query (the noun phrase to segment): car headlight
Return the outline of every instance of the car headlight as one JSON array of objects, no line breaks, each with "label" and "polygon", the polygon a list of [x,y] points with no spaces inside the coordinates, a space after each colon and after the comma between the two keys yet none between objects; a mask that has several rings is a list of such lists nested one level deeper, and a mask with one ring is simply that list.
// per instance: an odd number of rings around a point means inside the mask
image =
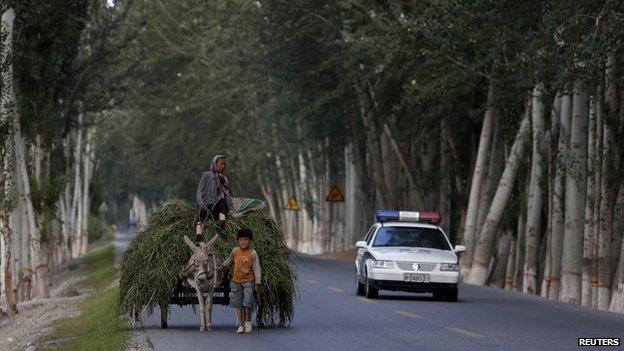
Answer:
[{"label": "car headlight", "polygon": [[393,261],[375,260],[374,260],[372,264],[373,268],[383,268],[390,269],[394,268],[394,263]]},{"label": "car headlight", "polygon": [[440,270],[443,271],[459,271],[459,265],[457,264],[446,263],[442,263],[440,267]]}]

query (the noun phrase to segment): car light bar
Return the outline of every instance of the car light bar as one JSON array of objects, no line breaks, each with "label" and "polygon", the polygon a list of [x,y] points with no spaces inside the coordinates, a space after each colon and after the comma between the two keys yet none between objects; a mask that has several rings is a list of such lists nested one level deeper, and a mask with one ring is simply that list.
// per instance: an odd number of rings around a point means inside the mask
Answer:
[{"label": "car light bar", "polygon": [[379,222],[397,221],[414,222],[429,223],[438,225],[441,221],[441,215],[436,212],[403,211],[393,210],[378,210],[376,215],[378,223]]}]

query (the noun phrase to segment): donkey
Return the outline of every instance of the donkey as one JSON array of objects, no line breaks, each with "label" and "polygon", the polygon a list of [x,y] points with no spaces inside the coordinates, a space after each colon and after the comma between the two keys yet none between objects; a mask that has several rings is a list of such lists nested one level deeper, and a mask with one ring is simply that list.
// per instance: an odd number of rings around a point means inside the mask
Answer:
[{"label": "donkey", "polygon": [[[212,300],[215,287],[219,286],[222,282],[223,274],[218,268],[222,263],[213,250],[213,245],[219,236],[215,235],[207,244],[203,241],[196,245],[185,235],[183,238],[184,242],[190,247],[193,252],[186,266],[182,271],[182,275],[192,287],[196,290],[199,303],[201,322],[200,331],[212,331],[212,314],[213,304]],[[208,314],[206,319],[206,306],[208,309]]]}]

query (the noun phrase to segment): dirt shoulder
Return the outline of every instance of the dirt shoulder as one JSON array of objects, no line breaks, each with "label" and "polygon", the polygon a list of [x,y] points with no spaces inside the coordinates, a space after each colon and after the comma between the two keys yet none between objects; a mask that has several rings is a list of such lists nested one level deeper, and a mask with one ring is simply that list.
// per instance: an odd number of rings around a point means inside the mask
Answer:
[{"label": "dirt shoulder", "polygon": [[18,304],[19,314],[12,318],[3,318],[0,322],[0,350],[24,350],[31,346],[35,345],[39,338],[52,332],[52,324],[59,319],[77,317],[80,313],[78,305],[85,297],[92,293],[93,289],[84,284],[85,277],[78,267],[80,262],[74,262],[64,267],[61,271],[50,276],[52,283],[49,299],[35,299]]},{"label": "dirt shoulder", "polygon": [[[107,245],[95,245],[88,255],[65,265],[61,270],[50,277],[52,283],[49,299],[35,299],[18,304],[19,313],[16,317],[0,319],[0,351],[9,350],[71,349],[75,349],[72,345],[79,339],[96,337],[98,333],[82,330],[87,321],[93,319],[93,311],[84,306],[91,304],[98,304],[97,300],[104,293],[116,294],[117,285],[116,268],[109,263],[100,265],[99,261],[94,264],[103,272],[94,272],[93,254],[98,255],[95,251]],[[128,339],[126,343],[121,341],[115,349],[123,350],[144,351],[153,350],[153,346],[142,328],[138,330],[125,330],[131,335],[119,339]],[[111,277],[101,281],[94,280],[95,275],[99,278],[106,276]],[[117,330],[124,334],[123,320]],[[116,304],[116,297],[111,301],[107,301],[106,305]],[[111,314],[107,319],[116,319],[116,314]],[[77,325],[72,327],[72,323]]]}]

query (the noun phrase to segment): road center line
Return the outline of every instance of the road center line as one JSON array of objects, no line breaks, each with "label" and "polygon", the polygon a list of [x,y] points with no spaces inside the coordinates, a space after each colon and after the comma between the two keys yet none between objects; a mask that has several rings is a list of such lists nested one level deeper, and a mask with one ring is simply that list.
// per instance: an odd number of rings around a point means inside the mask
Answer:
[{"label": "road center line", "polygon": [[327,288],[329,289],[329,290],[340,293],[344,293],[344,290],[334,287],[331,286]]},{"label": "road center line", "polygon": [[370,304],[376,304],[377,302],[373,300],[368,299],[361,297],[357,297],[360,301]]},{"label": "road center line", "polygon": [[319,281],[308,279],[305,280],[305,281],[312,284],[317,284],[318,282]]},{"label": "road center line", "polygon": [[416,319],[421,319],[422,317],[416,314],[415,314],[408,312],[400,310],[395,310],[397,311],[393,311],[396,313],[403,316]]},{"label": "road center line", "polygon": [[470,337],[482,337],[482,335],[477,334],[473,332],[464,329],[458,328],[447,328],[447,329],[456,333],[462,335]]}]

